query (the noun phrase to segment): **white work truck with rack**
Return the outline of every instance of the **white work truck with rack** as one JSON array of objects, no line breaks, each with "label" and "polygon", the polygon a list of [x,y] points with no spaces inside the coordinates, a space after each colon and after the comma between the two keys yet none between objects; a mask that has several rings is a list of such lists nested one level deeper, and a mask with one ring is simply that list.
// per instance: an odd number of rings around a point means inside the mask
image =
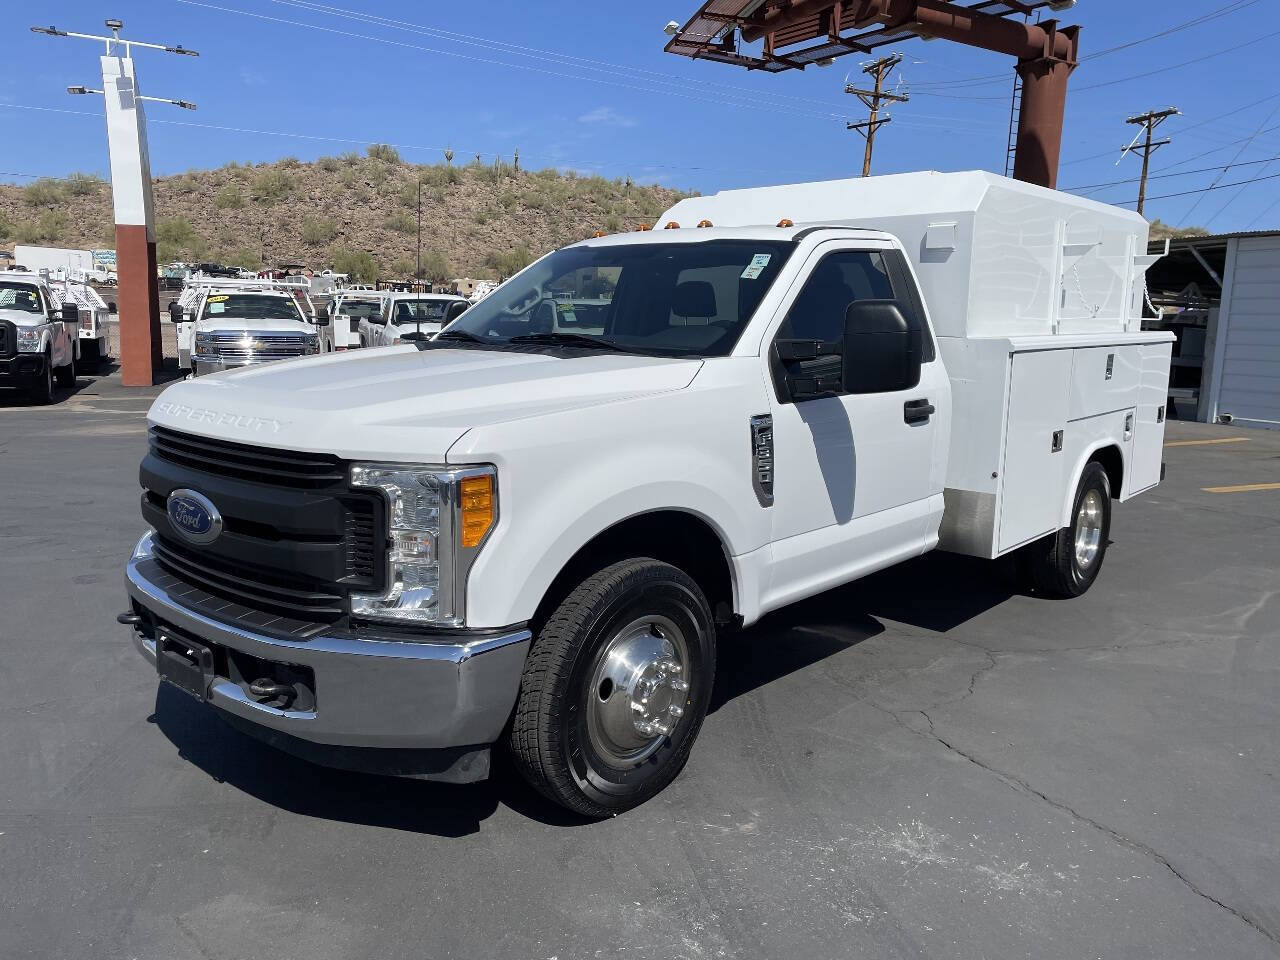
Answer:
[{"label": "white work truck with rack", "polygon": [[1159,482],[1171,336],[1141,331],[1147,223],[1123,210],[984,173],[918,174],[733,191],[678,202],[654,230],[589,239],[540,258],[428,341],[225,374],[169,387],[150,410],[150,449],[141,466],[145,533],[126,568],[130,607],[120,618],[162,678],[210,704],[237,727],[320,763],[463,781],[487,775],[490,746],[501,742],[536,789],[584,815],[611,815],[650,798],[680,771],[706,714],[720,635],[785,605],[939,547],[987,559],[1016,555],[1030,592],[1075,597],[1094,584],[1107,551],[1112,507]]},{"label": "white work truck with rack", "polygon": [[185,282],[179,297],[168,304],[169,317],[176,324],[179,366],[195,376],[320,352],[316,310],[309,297],[310,284],[306,276],[287,276],[283,278],[231,279],[195,274]]}]

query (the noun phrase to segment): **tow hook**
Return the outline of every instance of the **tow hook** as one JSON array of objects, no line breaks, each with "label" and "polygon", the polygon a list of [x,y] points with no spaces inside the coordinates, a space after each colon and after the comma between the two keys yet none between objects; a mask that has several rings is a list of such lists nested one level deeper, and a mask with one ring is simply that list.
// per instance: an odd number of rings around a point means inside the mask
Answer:
[{"label": "tow hook", "polygon": [[293,685],[280,683],[269,678],[260,678],[251,682],[248,687],[250,695],[263,702],[279,699],[284,701],[284,708],[288,707],[297,697],[297,691]]},{"label": "tow hook", "polygon": [[125,612],[117,615],[117,622],[121,624],[135,627],[140,625],[144,620],[139,614],[132,612]]}]

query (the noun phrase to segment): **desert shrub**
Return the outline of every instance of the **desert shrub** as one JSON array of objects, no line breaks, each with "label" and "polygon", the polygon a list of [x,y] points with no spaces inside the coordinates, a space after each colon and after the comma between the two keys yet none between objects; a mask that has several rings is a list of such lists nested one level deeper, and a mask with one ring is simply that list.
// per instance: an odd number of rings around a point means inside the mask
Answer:
[{"label": "desert shrub", "polygon": [[390,176],[388,168],[385,164],[380,163],[376,163],[371,165],[367,165],[364,174],[368,181],[372,182],[375,187],[381,186]]},{"label": "desert shrub", "polygon": [[502,251],[490,251],[486,258],[486,265],[502,277],[508,277],[518,272],[530,263],[534,258],[525,244],[517,244],[509,249]]},{"label": "desert shrub", "polygon": [[34,206],[50,206],[61,202],[64,197],[64,188],[58,181],[48,178],[42,178],[34,181],[23,189],[23,198],[25,202]]},{"label": "desert shrub", "polygon": [[3,211],[0,211],[0,238],[6,238],[12,236],[16,228],[14,221]]},{"label": "desert shrub", "polygon": [[158,259],[165,262],[184,258],[201,259],[207,251],[207,245],[189,221],[182,217],[158,218],[155,229]]},{"label": "desert shrub", "polygon": [[485,210],[481,209],[476,211],[472,214],[472,222],[478,226],[485,226],[489,221],[489,213]]},{"label": "desert shrub", "polygon": [[294,177],[285,170],[273,169],[264,169],[254,176],[252,184],[252,192],[255,199],[269,203],[273,203],[286,197],[294,190]]},{"label": "desert shrub", "polygon": [[402,211],[397,211],[388,216],[385,222],[385,226],[390,229],[403,233],[412,233],[416,231],[417,223],[415,218],[406,212]]},{"label": "desert shrub", "polygon": [[214,206],[218,209],[238,209],[244,206],[245,200],[243,191],[238,184],[228,183],[219,188],[214,194]]},{"label": "desert shrub", "polygon": [[299,236],[304,243],[311,245],[321,245],[329,242],[336,236],[337,228],[333,221],[320,216],[310,215],[303,219],[299,229]]},{"label": "desert shrub", "polygon": [[418,184],[416,181],[403,185],[397,196],[400,203],[407,209],[412,211],[416,211],[418,207],[418,197],[419,193]]},{"label": "desert shrub", "polygon": [[419,277],[435,283],[442,282],[450,277],[451,271],[448,260],[442,252],[434,250],[428,250],[422,252],[421,261],[421,267],[418,273]]},{"label": "desert shrub", "polygon": [[623,227],[622,219],[615,213],[610,213],[605,220],[605,229],[611,233],[616,233],[621,231]]},{"label": "desert shrub", "polygon": [[64,186],[66,191],[69,195],[87,195],[96,194],[104,184],[103,179],[95,174],[78,172],[73,172],[67,176]]},{"label": "desert shrub", "polygon": [[339,179],[346,188],[354,188],[360,181],[360,175],[358,169],[354,167],[348,167],[343,169]]},{"label": "desert shrub", "polygon": [[397,280],[406,279],[412,276],[415,270],[415,265],[413,261],[402,257],[395,260],[390,266],[390,278]]},{"label": "desert shrub", "polygon": [[323,156],[318,159],[317,163],[320,168],[327,172],[335,172],[341,168],[342,164],[341,160],[337,157],[329,156]]},{"label": "desert shrub", "polygon": [[335,248],[330,250],[330,260],[333,269],[337,272],[348,274],[353,280],[360,282],[372,282],[377,279],[378,273],[376,264],[372,256],[366,251],[347,248]]},{"label": "desert shrub", "polygon": [[368,145],[366,153],[370,158],[382,161],[386,163],[399,164],[401,159],[399,153],[393,146],[383,143],[376,143]]},{"label": "desert shrub", "polygon": [[352,151],[345,151],[337,157],[341,163],[347,166],[351,166],[359,164],[363,158],[358,152]]},{"label": "desert shrub", "polygon": [[508,190],[503,192],[499,199],[499,203],[503,209],[509,211],[513,209],[517,206],[519,199],[517,195],[514,191]]},{"label": "desert shrub", "polygon": [[295,156],[290,155],[285,157],[278,161],[278,166],[289,169],[300,167],[302,162]]}]

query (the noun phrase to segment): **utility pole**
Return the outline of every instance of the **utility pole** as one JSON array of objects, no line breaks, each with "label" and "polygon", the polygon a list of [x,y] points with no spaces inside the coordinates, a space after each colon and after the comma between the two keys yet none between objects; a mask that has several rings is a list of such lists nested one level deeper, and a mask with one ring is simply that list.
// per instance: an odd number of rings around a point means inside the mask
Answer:
[{"label": "utility pole", "polygon": [[415,281],[421,281],[421,255],[422,221],[421,198],[422,182],[421,178],[419,175],[417,186],[417,255],[415,275]]},{"label": "utility pole", "polygon": [[865,138],[865,149],[862,176],[866,177],[870,175],[875,135],[879,127],[890,122],[892,118],[887,114],[880,116],[881,102],[902,103],[908,101],[910,96],[884,92],[884,82],[892,71],[903,59],[902,55],[896,53],[863,66],[862,72],[874,78],[874,86],[871,90],[861,89],[852,84],[846,84],[845,93],[857,96],[870,111],[869,120],[847,124],[847,130],[857,130]]},{"label": "utility pole", "polygon": [[117,251],[119,342],[122,385],[128,386],[152,386],[155,371],[164,365],[160,325],[153,199],[143,101],[162,102],[194,111],[195,105],[187,101],[141,95],[132,57],[133,47],[195,57],[198,53],[181,47],[121,39],[122,20],[109,19],[105,21],[110,37],[59,30],[54,27],[31,27],[32,32],[55,37],[85,39],[106,44],[100,62],[103,86],[101,90],[78,86],[67,87],[67,93],[79,95],[99,94],[104,96]]},{"label": "utility pole", "polygon": [[[1157,141],[1153,140],[1153,132],[1165,119],[1181,114],[1177,108],[1171,107],[1161,110],[1153,110],[1141,115],[1129,117],[1125,123],[1143,127],[1122,153],[1121,159],[1131,150],[1142,154],[1143,161],[1137,205],[1137,213],[1141,215],[1144,210],[1149,169],[1150,156],[1157,149],[1172,142],[1167,138]],[[1138,138],[1143,138],[1143,143],[1137,144]]]}]

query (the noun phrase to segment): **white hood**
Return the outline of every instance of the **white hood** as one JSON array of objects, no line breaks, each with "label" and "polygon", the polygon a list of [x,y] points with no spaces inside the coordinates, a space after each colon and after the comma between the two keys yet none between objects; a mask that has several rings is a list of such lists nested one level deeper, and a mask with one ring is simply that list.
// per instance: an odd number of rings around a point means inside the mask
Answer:
[{"label": "white hood", "polygon": [[436,349],[421,351],[410,345],[322,355],[242,368],[178,383],[165,390],[149,410],[150,422],[171,428],[236,441],[357,458],[443,463],[450,447],[470,428],[688,387],[702,361],[595,353],[574,358],[480,349]]},{"label": "white hood", "polygon": [[12,321],[16,326],[29,327],[38,326],[48,322],[46,317],[42,314],[33,313],[23,310],[8,308],[0,308],[0,320]]},{"label": "white hood", "polygon": [[300,335],[314,332],[314,326],[297,320],[281,319],[255,318],[246,319],[223,315],[205,318],[196,323],[195,331],[200,333],[221,332],[292,332]]}]

